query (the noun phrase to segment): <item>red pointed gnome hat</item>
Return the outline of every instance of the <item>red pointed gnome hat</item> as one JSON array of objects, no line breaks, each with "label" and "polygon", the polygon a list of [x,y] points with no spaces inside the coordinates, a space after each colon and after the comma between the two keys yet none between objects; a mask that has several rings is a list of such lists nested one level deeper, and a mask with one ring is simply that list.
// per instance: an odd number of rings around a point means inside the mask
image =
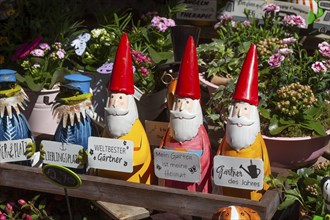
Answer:
[{"label": "red pointed gnome hat", "polygon": [[258,106],[258,61],[256,47],[254,44],[252,44],[246,56],[236,87],[232,100],[235,101],[243,101],[249,103],[253,105]]},{"label": "red pointed gnome hat", "polygon": [[127,34],[123,33],[117,49],[116,56],[114,63],[110,81],[109,90],[111,92],[124,93],[129,95],[134,94],[134,79],[132,65],[132,58],[131,54],[130,45]]},{"label": "red pointed gnome hat", "polygon": [[178,79],[176,88],[175,93],[176,96],[187,98],[196,99],[200,99],[201,95],[200,90],[199,76],[198,71],[198,66],[196,49],[194,41],[192,36],[189,36],[182,59],[180,67]]}]

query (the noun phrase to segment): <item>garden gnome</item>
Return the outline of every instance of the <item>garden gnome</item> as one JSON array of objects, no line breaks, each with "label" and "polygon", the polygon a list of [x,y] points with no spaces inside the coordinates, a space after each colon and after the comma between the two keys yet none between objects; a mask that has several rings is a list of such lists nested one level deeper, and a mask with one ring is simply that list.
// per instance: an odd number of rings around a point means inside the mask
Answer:
[{"label": "garden gnome", "polygon": [[[229,108],[229,114],[226,127],[226,133],[219,146],[217,154],[220,155],[243,158],[262,159],[264,163],[264,176],[267,176],[271,174],[270,164],[267,149],[264,141],[260,132],[260,124],[259,113],[257,108],[258,104],[258,64],[256,46],[252,44],[247,54],[232,98],[232,102]],[[223,187],[223,194],[225,195],[250,199],[259,201],[262,196],[263,191],[268,189],[268,185],[264,183],[263,190],[255,191],[225,187]]]},{"label": "garden gnome", "polygon": [[[0,141],[6,141],[22,139],[29,138],[33,139],[31,130],[27,120],[24,115],[20,112],[20,108],[24,110],[27,105],[28,97],[21,86],[16,83],[16,71],[9,69],[0,69]],[[35,143],[29,143],[27,147],[27,158],[29,158],[34,154],[35,150]],[[18,162],[19,164],[30,165],[30,164],[23,162]]]},{"label": "garden gnome", "polygon": [[323,196],[323,197],[325,201],[326,211],[326,215],[328,215],[330,219],[330,176],[325,176],[321,181],[321,189]]},{"label": "garden gnome", "polygon": [[126,33],[124,33],[121,38],[117,51],[109,86],[109,95],[105,110],[105,121],[106,127],[103,133],[103,137],[113,138],[121,140],[128,140],[134,142],[133,163],[133,173],[128,173],[105,170],[98,170],[96,175],[100,176],[119,179],[133,182],[150,184],[152,180],[153,168],[151,152],[149,142],[145,131],[139,119],[137,108],[134,98],[134,81],[131,51],[130,48],[130,44]]},{"label": "garden gnome", "polygon": [[212,166],[210,142],[205,128],[203,124],[203,116],[200,101],[201,97],[198,70],[197,57],[195,44],[193,38],[189,37],[187,41],[179,72],[178,80],[175,92],[174,104],[172,109],[170,112],[170,125],[164,136],[160,147],[166,149],[176,151],[196,153],[200,157],[201,173],[201,181],[197,183],[192,183],[170,180],[165,180],[165,186],[170,187],[184,189],[191,191],[207,192],[211,193],[211,166]]},{"label": "garden gnome", "polygon": [[53,116],[56,117],[59,123],[54,135],[54,140],[58,142],[82,145],[87,159],[88,139],[91,136],[98,136],[97,128],[92,119],[95,113],[94,112],[91,99],[92,97],[92,93],[90,87],[91,78],[81,74],[72,74],[64,76],[65,83],[60,86],[60,92],[56,97],[53,106]]},{"label": "garden gnome", "polygon": [[213,220],[261,220],[261,219],[258,213],[252,209],[246,207],[236,206],[227,206],[229,207],[224,207],[219,209],[216,213],[213,214],[212,219]]}]

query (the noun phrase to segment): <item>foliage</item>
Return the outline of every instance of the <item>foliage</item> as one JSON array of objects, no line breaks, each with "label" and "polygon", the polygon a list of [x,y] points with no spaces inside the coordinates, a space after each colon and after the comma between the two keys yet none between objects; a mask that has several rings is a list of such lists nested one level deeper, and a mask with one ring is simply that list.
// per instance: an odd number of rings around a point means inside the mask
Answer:
[{"label": "foliage", "polygon": [[321,179],[327,176],[330,176],[330,161],[326,160],[326,161],[316,164],[311,167],[302,168],[296,171],[298,172],[290,171],[287,176],[281,176],[276,178],[272,176],[268,176],[265,181],[273,188],[280,191],[283,196],[282,201],[278,208],[280,211],[287,208],[298,202],[303,209],[310,216],[315,215],[324,216],[326,209],[326,203],[322,195],[320,183]]},{"label": "foliage", "polygon": [[[247,20],[234,22],[232,17],[224,14],[220,17],[220,21],[214,26],[218,34],[218,39],[213,39],[210,45],[200,45],[198,50],[200,59],[199,63],[208,69],[208,77],[219,75],[230,76],[235,83],[244,61],[247,50],[252,43],[257,46],[259,71],[259,107],[261,118],[261,131],[264,135],[275,136],[321,136],[326,134],[325,130],[329,128],[329,97],[328,88],[330,80],[330,44],[325,41],[319,44],[319,48],[308,52],[299,41],[299,28],[304,22],[298,15],[293,26],[292,16],[286,16],[282,18],[274,16],[279,8],[273,3],[265,4],[263,19],[259,20],[249,16],[249,11],[245,12]],[[294,114],[284,114],[280,112],[278,106],[281,101],[279,95],[283,89],[294,83],[304,87],[309,86],[311,92],[309,96],[314,97],[315,101],[309,105],[301,105],[298,111]],[[226,120],[227,112],[222,111],[230,102],[233,87],[222,88],[209,100],[207,114],[210,120],[223,127],[223,122],[218,120]],[[294,99],[301,95],[296,95],[290,100],[286,99],[286,105],[290,108],[298,109]],[[213,107],[221,105],[221,111]],[[220,95],[225,94],[230,96]]]}]

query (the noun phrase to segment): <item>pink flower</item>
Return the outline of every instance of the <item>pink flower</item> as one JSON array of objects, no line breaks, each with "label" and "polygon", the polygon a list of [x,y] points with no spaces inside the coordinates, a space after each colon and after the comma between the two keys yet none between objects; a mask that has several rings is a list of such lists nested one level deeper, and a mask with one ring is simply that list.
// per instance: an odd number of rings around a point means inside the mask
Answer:
[{"label": "pink flower", "polygon": [[328,60],[324,61],[325,64],[328,69],[330,69],[330,60]]},{"label": "pink flower", "polygon": [[22,205],[26,204],[26,201],[22,199],[19,199],[18,202],[18,204]]},{"label": "pink flower", "polygon": [[5,207],[5,212],[8,214],[13,212],[13,208],[11,204],[7,203]]},{"label": "pink flower", "polygon": [[271,68],[276,68],[280,66],[282,62],[285,58],[282,54],[278,53],[277,53],[273,55],[269,58],[269,60],[267,61]]},{"label": "pink flower", "polygon": [[300,28],[304,28],[306,25],[306,23],[304,19],[300,16],[290,15],[286,15],[285,17],[284,15],[283,21],[282,19],[284,25],[291,26],[296,26]]},{"label": "pink flower", "polygon": [[23,219],[29,220],[33,220],[31,216],[28,214],[24,213],[22,216]]},{"label": "pink flower", "polygon": [[277,5],[273,3],[268,3],[270,4],[266,4],[263,8],[263,10],[266,14],[278,12],[280,11],[280,7]]},{"label": "pink flower", "polygon": [[59,49],[56,53],[56,54],[59,59],[63,59],[66,53],[64,49]]},{"label": "pink flower", "polygon": [[312,67],[313,71],[318,73],[319,72],[323,72],[327,71],[327,68],[326,67],[322,62],[319,61],[315,62],[313,65],[312,63]]},{"label": "pink flower", "polygon": [[326,42],[321,42],[323,43],[319,43],[318,46],[319,47],[319,51],[322,55],[326,57],[330,57],[330,44]]},{"label": "pink flower", "polygon": [[143,67],[140,68],[140,69],[142,76],[146,77],[146,75],[147,77],[149,73],[147,68]]},{"label": "pink flower", "polygon": [[247,20],[243,21],[244,28],[245,27],[246,27],[250,26],[251,22],[248,20]]},{"label": "pink flower", "polygon": [[151,21],[151,23],[152,27],[153,27],[162,32],[165,32],[168,28],[169,27],[175,26],[175,24],[174,20],[165,18],[166,17],[155,16]]},{"label": "pink flower", "polygon": [[42,50],[50,50],[50,46],[46,43],[40,43],[39,46]]},{"label": "pink flower", "polygon": [[4,214],[0,214],[0,220],[6,220],[6,216]]},{"label": "pink flower", "polygon": [[281,39],[283,40],[281,41],[284,45],[285,44],[289,45],[294,43],[298,40],[296,38],[292,37],[288,38]]},{"label": "pink flower", "polygon": [[26,56],[39,44],[42,39],[41,35],[34,40],[32,42],[23,44],[18,47],[16,51],[14,56],[12,56],[11,60],[13,61],[17,61],[15,60],[23,58]]},{"label": "pink flower", "polygon": [[288,48],[281,48],[283,49],[279,49],[279,53],[283,55],[286,55],[294,53],[293,52],[293,50]]},{"label": "pink flower", "polygon": [[45,55],[44,50],[40,49],[35,49],[31,51],[30,54],[36,57],[43,57]]}]

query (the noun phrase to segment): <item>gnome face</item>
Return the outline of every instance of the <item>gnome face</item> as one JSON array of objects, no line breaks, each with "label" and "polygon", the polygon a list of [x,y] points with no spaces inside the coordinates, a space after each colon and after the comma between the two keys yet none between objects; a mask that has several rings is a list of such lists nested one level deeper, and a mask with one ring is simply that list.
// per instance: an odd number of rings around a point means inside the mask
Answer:
[{"label": "gnome face", "polygon": [[259,115],[257,107],[246,102],[234,102],[230,107],[230,112],[227,123],[226,130],[226,138],[228,143],[233,149],[238,150],[245,148],[254,143],[255,139],[257,135],[260,130],[260,126]]},{"label": "gnome face", "polygon": [[199,100],[188,98],[182,98],[176,97],[173,108],[170,112],[170,128],[171,136],[178,141],[182,142],[190,140],[197,135],[199,127],[202,123],[202,112]]},{"label": "gnome face", "polygon": [[105,113],[106,125],[109,132],[113,137],[117,138],[121,136],[126,135],[131,129],[135,121],[138,117],[137,109],[135,101],[133,95],[128,95],[124,93],[112,93],[108,99],[107,106],[105,109]]}]

